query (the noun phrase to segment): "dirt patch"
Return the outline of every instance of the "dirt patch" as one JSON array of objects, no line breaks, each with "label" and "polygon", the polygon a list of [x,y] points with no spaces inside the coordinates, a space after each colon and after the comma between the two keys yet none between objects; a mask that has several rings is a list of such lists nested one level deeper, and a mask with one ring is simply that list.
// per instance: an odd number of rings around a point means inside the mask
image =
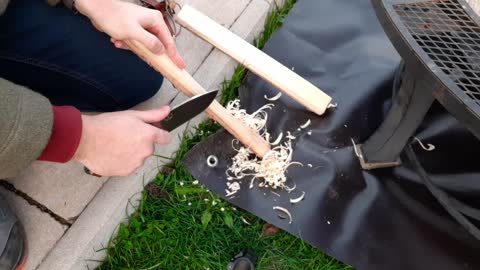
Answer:
[{"label": "dirt patch", "polygon": [[160,189],[155,183],[152,182],[146,185],[145,189],[150,197],[156,199],[165,199],[169,197],[168,195],[169,195],[168,193]]}]

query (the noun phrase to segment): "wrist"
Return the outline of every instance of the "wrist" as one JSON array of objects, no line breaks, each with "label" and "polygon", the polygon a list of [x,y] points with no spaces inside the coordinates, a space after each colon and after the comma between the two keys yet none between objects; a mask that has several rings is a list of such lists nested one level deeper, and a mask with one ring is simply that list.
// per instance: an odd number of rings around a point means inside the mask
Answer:
[{"label": "wrist", "polygon": [[94,13],[102,10],[104,5],[109,2],[112,2],[112,0],[75,0],[73,1],[74,7],[75,9],[82,14],[92,19]]},{"label": "wrist", "polygon": [[72,160],[74,160],[78,161],[82,163],[85,163],[87,150],[86,151],[90,135],[91,125],[91,116],[83,115],[81,116],[82,120],[82,131],[79,143],[75,153],[74,154],[72,158]]}]

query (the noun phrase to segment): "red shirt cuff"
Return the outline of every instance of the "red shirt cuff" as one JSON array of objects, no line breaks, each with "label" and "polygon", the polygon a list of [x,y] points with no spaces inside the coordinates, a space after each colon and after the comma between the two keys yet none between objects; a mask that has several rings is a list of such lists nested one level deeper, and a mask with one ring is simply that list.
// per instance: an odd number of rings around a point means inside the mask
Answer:
[{"label": "red shirt cuff", "polygon": [[79,145],[82,133],[82,120],[80,111],[74,107],[68,106],[53,106],[54,121],[52,131],[48,144],[38,159],[38,160],[56,162],[65,163],[72,159]]}]

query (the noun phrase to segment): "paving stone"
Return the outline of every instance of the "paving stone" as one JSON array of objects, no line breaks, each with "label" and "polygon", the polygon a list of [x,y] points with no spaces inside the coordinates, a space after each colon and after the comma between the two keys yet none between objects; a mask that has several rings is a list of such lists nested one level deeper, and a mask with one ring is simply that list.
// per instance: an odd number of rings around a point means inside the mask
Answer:
[{"label": "paving stone", "polygon": [[285,1],[286,0],[263,0],[265,1],[272,7],[270,8],[279,7],[280,7],[284,5]]},{"label": "paving stone", "polygon": [[99,178],[88,175],[84,173],[82,164],[75,162],[71,162],[64,164],[59,164],[47,162],[38,162],[33,163],[27,169],[14,179],[9,180],[16,188],[26,193],[31,197],[65,219],[73,219],[79,215],[108,178]]},{"label": "paving stone", "polygon": [[469,3],[476,14],[480,16],[480,0],[467,0],[468,4]]},{"label": "paving stone", "polygon": [[0,186],[0,194],[6,198],[12,209],[20,220],[23,225],[26,232],[28,253],[28,258],[24,270],[34,270],[41,263],[44,258],[62,236],[67,228],[56,221],[47,214],[42,212],[37,208],[29,204],[22,198],[7,190]]},{"label": "paving stone", "polygon": [[[132,213],[131,208],[139,204],[137,201],[145,184],[151,181],[157,175],[159,168],[167,161],[157,157],[151,157],[146,162],[145,166],[131,176],[125,177],[113,177],[106,183],[75,222],[57,244],[38,269],[43,270],[66,269],[92,269],[99,264],[91,260],[102,260],[105,256],[104,252],[96,252],[109,244],[108,242],[120,223],[126,221],[126,213]],[[177,150],[180,142],[179,135],[184,133],[182,129],[178,128],[172,132],[173,138],[172,143],[166,146],[156,145],[156,155],[171,156]]]}]

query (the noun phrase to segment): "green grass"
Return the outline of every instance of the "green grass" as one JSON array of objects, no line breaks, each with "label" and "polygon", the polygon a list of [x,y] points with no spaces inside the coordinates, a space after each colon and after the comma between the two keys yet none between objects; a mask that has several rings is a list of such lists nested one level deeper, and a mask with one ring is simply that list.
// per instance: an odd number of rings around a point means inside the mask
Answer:
[{"label": "green grass", "polygon": [[[259,258],[258,269],[314,269],[329,270],[352,269],[325,255],[309,245],[285,232],[281,231],[271,236],[262,236],[263,221],[248,213],[237,209],[200,186],[191,184],[194,180],[190,174],[181,164],[183,157],[193,146],[218,130],[221,127],[210,120],[200,124],[193,134],[186,134],[175,157],[162,173],[158,175],[153,183],[148,185],[137,210],[129,219],[128,225],[121,224],[117,235],[107,248],[108,257],[98,269],[102,270],[113,269],[182,269],[209,270],[225,269],[229,259],[245,248],[254,250]],[[256,46],[261,48],[280,25],[296,1],[287,0],[285,6],[271,13],[267,20],[265,31],[255,42]],[[245,69],[238,67],[231,81],[223,83],[223,93],[221,101],[224,104],[238,95],[237,91],[246,73]],[[241,217],[247,220],[252,225],[247,225],[242,222]]]}]

